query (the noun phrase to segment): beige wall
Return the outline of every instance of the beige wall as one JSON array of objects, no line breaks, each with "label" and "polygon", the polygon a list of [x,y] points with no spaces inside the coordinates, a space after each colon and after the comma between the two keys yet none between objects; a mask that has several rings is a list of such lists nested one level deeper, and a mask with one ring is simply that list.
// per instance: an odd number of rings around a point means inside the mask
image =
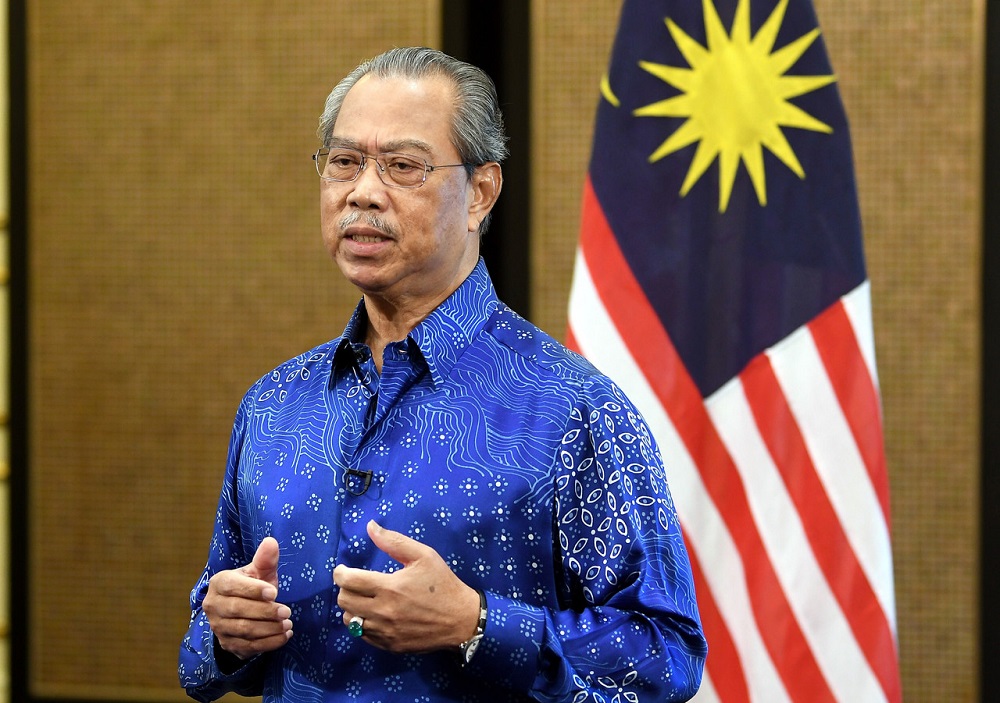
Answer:
[{"label": "beige wall", "polygon": [[[335,4],[244,2],[236,15],[228,4],[188,0],[160,3],[30,0],[31,200],[31,473],[32,691],[39,695],[97,696],[106,700],[184,700],[174,681],[175,648],[186,623],[185,595],[203,562],[233,411],[246,385],[273,364],[339,332],[356,295],[342,284],[318,245],[315,182],[309,161],[317,114],[331,82],[359,58],[393,44],[438,43],[439,3],[354,0]],[[982,0],[815,0],[852,127],[871,280],[891,482],[902,668],[906,701],[977,701],[977,532],[980,201]],[[607,60],[619,3],[606,0],[533,0],[532,147],[533,158],[532,318],[561,338],[598,82]],[[6,424],[0,422],[0,512],[6,512]],[[334,19],[353,18],[336,51],[325,42]],[[0,253],[7,253],[7,204],[3,201]],[[5,258],[0,261],[0,295],[6,295]],[[0,419],[6,416],[6,389],[0,386]],[[7,350],[5,321],[0,327],[0,349]],[[6,643],[6,608],[0,628]]]},{"label": "beige wall", "polygon": [[158,3],[35,0],[28,2],[31,133],[30,256],[30,564],[32,641],[30,687],[34,695],[122,700],[188,700],[176,682],[177,651],[188,619],[187,594],[204,566],[234,413],[241,396],[254,380],[278,363],[340,333],[359,295],[343,283],[319,242],[318,181],[310,157],[318,145],[314,131],[328,91],[357,61],[394,45],[439,44],[438,1],[352,0],[312,3],[174,1]]},{"label": "beige wall", "polygon": [[[983,21],[981,0],[814,0],[851,126],[873,299],[873,314],[885,419],[885,437],[890,476],[901,666],[906,701],[978,701],[978,540],[980,280],[980,179]],[[532,246],[533,321],[560,336],[565,332],[569,284],[579,220],[579,195],[589,155],[589,143],[600,78],[606,66],[620,3],[601,0],[536,0],[533,4],[533,132],[534,174]]]},{"label": "beige wall", "polygon": [[902,677],[907,701],[977,701],[980,659],[978,649],[980,364],[981,302],[981,180],[984,24],[981,0],[933,0],[850,3],[825,0],[818,4],[852,124],[872,290],[892,494],[893,532]]}]

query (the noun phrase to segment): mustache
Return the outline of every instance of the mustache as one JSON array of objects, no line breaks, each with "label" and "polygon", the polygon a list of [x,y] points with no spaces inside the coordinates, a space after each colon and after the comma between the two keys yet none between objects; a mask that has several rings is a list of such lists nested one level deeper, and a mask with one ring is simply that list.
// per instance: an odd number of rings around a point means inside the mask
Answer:
[{"label": "mustache", "polygon": [[394,228],[377,214],[369,212],[353,212],[343,217],[339,222],[339,226],[341,230],[345,230],[363,220],[364,224],[377,230],[388,237],[396,238],[396,232]]}]

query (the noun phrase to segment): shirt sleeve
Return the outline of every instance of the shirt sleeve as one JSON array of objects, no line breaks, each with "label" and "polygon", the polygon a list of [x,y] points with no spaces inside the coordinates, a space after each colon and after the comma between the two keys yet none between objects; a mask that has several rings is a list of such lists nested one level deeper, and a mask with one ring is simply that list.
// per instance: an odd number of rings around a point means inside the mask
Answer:
[{"label": "shirt sleeve", "polygon": [[474,658],[473,665],[542,701],[686,701],[698,691],[708,647],[700,624],[690,564],[660,455],[644,419],[615,385],[605,379],[592,384],[572,413],[556,461],[554,529],[558,539],[556,557],[561,575],[560,609],[541,608],[488,593],[490,619],[486,629],[491,649],[506,656]]},{"label": "shirt sleeve", "polygon": [[246,558],[238,508],[237,481],[240,455],[247,424],[248,393],[238,411],[229,447],[225,478],[219,501],[207,564],[190,595],[191,614],[189,627],[181,643],[178,665],[178,674],[181,686],[185,688],[189,696],[200,701],[212,701],[229,692],[235,692],[246,696],[261,695],[265,655],[251,659],[234,671],[223,671],[216,655],[217,642],[202,607],[211,577],[217,572],[242,567],[251,560]]}]

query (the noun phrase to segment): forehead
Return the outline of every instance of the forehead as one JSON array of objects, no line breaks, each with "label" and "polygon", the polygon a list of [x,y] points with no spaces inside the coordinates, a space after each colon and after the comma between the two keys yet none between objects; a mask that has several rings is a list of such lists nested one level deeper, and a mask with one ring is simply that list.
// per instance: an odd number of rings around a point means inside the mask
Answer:
[{"label": "forehead", "polygon": [[452,149],[450,137],[454,100],[454,86],[447,77],[436,75],[419,78],[382,78],[369,74],[360,79],[346,95],[333,130],[333,139],[355,142],[365,150],[391,150],[412,143],[436,154]]}]

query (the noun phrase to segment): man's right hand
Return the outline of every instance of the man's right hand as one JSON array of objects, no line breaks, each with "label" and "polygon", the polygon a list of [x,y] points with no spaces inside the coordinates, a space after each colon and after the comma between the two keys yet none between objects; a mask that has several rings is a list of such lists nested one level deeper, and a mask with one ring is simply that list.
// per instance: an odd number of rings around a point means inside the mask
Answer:
[{"label": "man's right hand", "polygon": [[251,563],[241,568],[217,573],[210,579],[208,591],[202,606],[221,648],[241,659],[247,659],[258,654],[276,649],[284,645],[292,635],[291,609],[277,602],[277,573],[279,550],[277,540],[268,536],[260,544]]}]

